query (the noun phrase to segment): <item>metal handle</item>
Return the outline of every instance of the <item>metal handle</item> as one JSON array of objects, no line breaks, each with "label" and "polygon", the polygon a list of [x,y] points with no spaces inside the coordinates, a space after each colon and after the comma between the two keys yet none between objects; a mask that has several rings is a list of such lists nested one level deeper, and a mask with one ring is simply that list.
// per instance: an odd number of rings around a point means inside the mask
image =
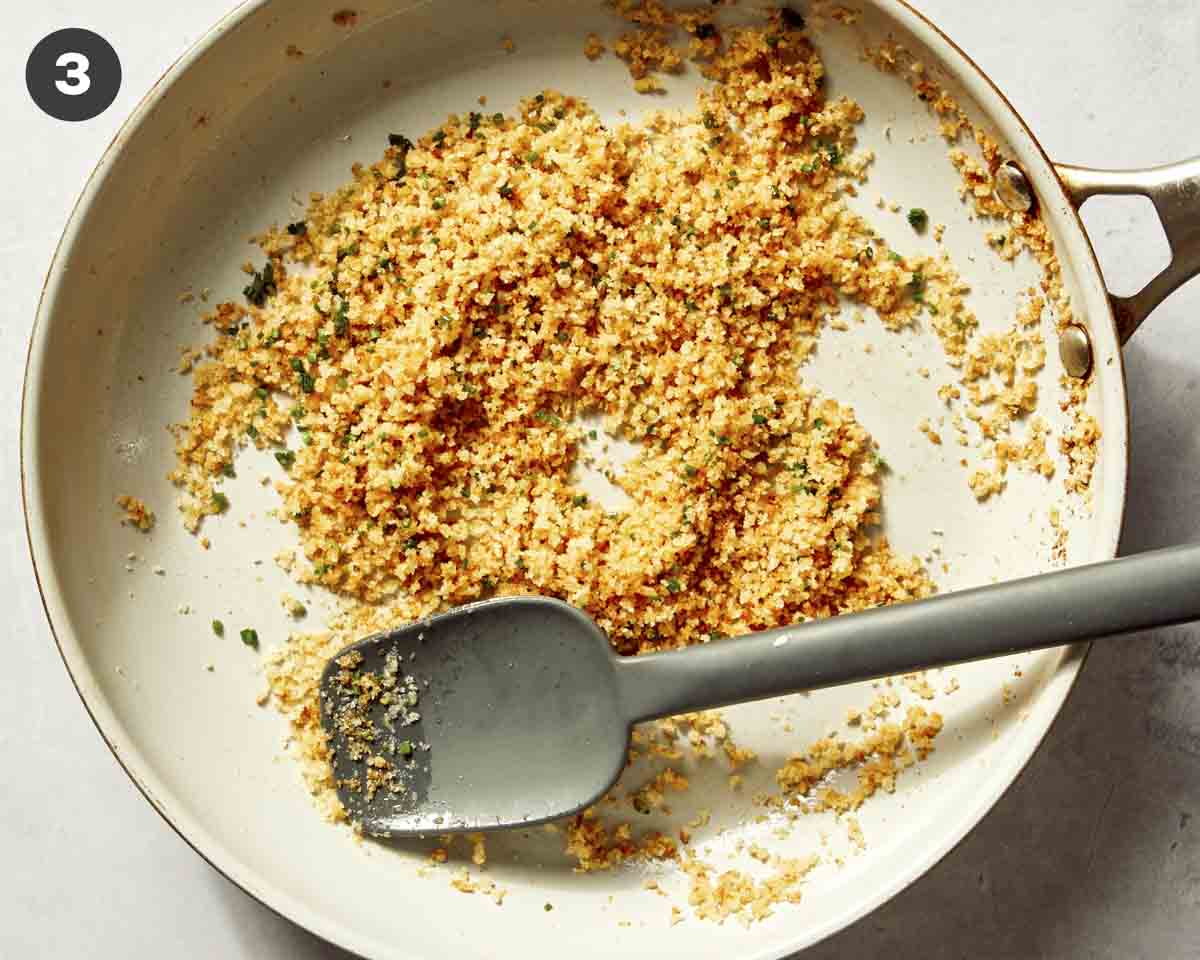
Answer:
[{"label": "metal handle", "polygon": [[1120,343],[1125,344],[1153,309],[1185,282],[1200,273],[1200,157],[1178,163],[1155,167],[1121,171],[1104,170],[1057,164],[1055,170],[1071,201],[1077,209],[1090,197],[1098,195],[1140,195],[1149,198],[1154,204],[1170,246],[1172,257],[1170,264],[1132,297],[1112,297]]},{"label": "metal handle", "polygon": [[617,660],[621,696],[630,720],[642,720],[1020,652],[1107,637],[1200,619],[1200,545],[1189,545],[1125,558],[766,632],[678,651]]}]

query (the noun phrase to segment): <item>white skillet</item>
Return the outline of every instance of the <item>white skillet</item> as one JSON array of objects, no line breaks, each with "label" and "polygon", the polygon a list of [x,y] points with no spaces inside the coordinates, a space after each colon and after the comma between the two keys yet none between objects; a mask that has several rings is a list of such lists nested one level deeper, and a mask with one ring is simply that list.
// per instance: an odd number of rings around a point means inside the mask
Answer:
[{"label": "white skillet", "polygon": [[[694,831],[718,858],[742,838],[798,855],[825,848],[831,863],[813,872],[803,902],[748,930],[689,921],[668,927],[668,901],[642,890],[642,867],[580,878],[551,835],[492,841],[487,875],[510,892],[503,906],[450,889],[445,869],[424,880],[415,873],[427,848],[359,846],[318,818],[283,747],[285,724],[253,701],[263,686],[255,655],[236,641],[237,628],[254,625],[267,646],[282,642],[289,626],[277,602],[281,589],[296,590],[269,557],[290,542],[287,530],[263,516],[273,497],[255,483],[271,461],[241,458],[231,514],[209,527],[213,550],[203,552],[173,517],[172,443],[163,426],[185,416],[190,382],[172,371],[180,347],[207,339],[195,303],[179,303],[184,290],[233,297],[245,282],[238,267],[255,254],[244,238],[265,224],[296,219],[296,199],[345,181],[350,163],[375,159],[391,131],[420,131],[488,96],[488,111],[511,109],[517,98],[549,85],[585,96],[608,118],[645,109],[619,63],[582,57],[585,34],[615,35],[619,27],[598,2],[368,0],[352,26],[337,25],[325,0],[262,0],[240,6],[175,65],[135,111],[92,176],[74,212],[48,276],[29,353],[22,423],[23,488],[29,537],[44,602],[67,668],[101,733],[140,790],[195,849],[246,892],[323,937],[364,955],[426,958],[663,956],[777,958],[824,938],[877,906],[928,869],[971,829],[1021,771],[1058,712],[1082,664],[1085,648],[1069,648],[955,669],[958,692],[935,702],[947,723],[933,758],[861,811],[866,851],[853,851],[841,826],[824,817],[805,818],[786,842],[750,819],[758,811],[702,769],[676,811],[712,807],[712,824]],[[946,244],[975,290],[974,304],[988,330],[1008,324],[1019,292],[1038,281],[1032,263],[1000,264],[956,198],[957,179],[926,111],[906,85],[859,60],[861,45],[893,36],[918,54],[1027,173],[1062,258],[1065,283],[1090,335],[1095,380],[1088,401],[1103,428],[1090,511],[1052,482],[1015,475],[1006,494],[978,507],[950,448],[931,448],[914,426],[936,412],[940,349],[931,338],[887,335],[874,322],[827,334],[805,378],[854,406],[893,467],[885,485],[885,530],[901,550],[924,553],[939,542],[943,588],[965,587],[1051,569],[1049,511],[1058,506],[1069,528],[1068,563],[1115,556],[1127,483],[1127,410],[1119,343],[1166,293],[1200,266],[1184,213],[1197,207],[1193,168],[1111,175],[1054,167],[1009,104],[961,51],[911,8],[894,0],[872,0],[854,28],[831,24],[817,35],[836,92],[848,92],[868,110],[860,139],[880,156],[861,202],[884,234],[907,250],[934,250],[897,216],[873,210],[878,193],[947,223]],[[1146,292],[1119,305],[1122,334],[1075,208],[1095,192],[1145,192],[1159,205],[1177,260]],[[872,698],[861,686],[732,709],[731,726],[763,759],[744,790],[769,787],[772,768]],[[122,492],[143,496],[160,516],[148,539],[118,524],[113,501]],[[1062,371],[1051,342],[1040,413],[1061,428],[1056,381]],[[689,105],[691,81],[679,80],[666,102]],[[229,625],[224,642],[209,631],[213,617]],[[329,605],[314,594],[310,623]],[[678,880],[662,880],[679,901]]]}]

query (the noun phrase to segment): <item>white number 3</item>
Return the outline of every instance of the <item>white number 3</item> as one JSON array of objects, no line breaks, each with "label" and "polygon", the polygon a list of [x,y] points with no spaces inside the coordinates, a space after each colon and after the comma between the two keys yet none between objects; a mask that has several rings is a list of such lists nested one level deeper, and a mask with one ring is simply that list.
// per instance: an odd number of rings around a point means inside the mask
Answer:
[{"label": "white number 3", "polygon": [[75,52],[68,52],[60,55],[55,62],[56,66],[66,68],[65,79],[56,80],[55,85],[60,93],[71,96],[83,95],[91,88],[91,79],[87,72],[90,66],[90,62],[84,54]]}]

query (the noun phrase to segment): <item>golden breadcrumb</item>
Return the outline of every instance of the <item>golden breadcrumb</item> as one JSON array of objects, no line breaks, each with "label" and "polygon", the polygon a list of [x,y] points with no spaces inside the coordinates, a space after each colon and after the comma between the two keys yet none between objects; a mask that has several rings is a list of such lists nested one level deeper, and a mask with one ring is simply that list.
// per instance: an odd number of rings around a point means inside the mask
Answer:
[{"label": "golden breadcrumb", "polygon": [[143,532],[147,532],[152,529],[155,523],[155,514],[145,504],[141,499],[130,495],[121,495],[116,498],[116,503],[124,512],[124,518],[122,522],[131,525]]}]

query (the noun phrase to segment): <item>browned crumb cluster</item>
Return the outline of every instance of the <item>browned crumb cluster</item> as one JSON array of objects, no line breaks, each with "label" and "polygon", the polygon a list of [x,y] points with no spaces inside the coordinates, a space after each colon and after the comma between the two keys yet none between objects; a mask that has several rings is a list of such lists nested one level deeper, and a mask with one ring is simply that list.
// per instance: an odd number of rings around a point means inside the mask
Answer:
[{"label": "browned crumb cluster", "polygon": [[121,495],[116,498],[116,504],[124,513],[123,522],[128,524],[143,532],[151,530],[155,522],[155,515],[140,498],[129,495]]},{"label": "browned crumb cluster", "polygon": [[[295,575],[369,602],[392,599],[405,620],[494,593],[535,593],[562,598],[589,611],[622,653],[669,647],[926,595],[931,584],[918,563],[869,540],[880,497],[874,444],[847,408],[796,388],[794,366],[841,295],[872,305],[899,328],[921,308],[911,293],[918,272],[887,252],[838,196],[862,164],[850,155],[858,105],[823,97],[820,60],[804,35],[732,34],[712,67],[721,77],[692,116],[652,115],[643,126],[607,129],[581,101],[549,92],[524,102],[519,118],[456,117],[412,146],[402,140],[337,194],[315,200],[303,224],[265,238],[273,259],[252,280],[264,307],[218,306],[216,356],[196,369],[192,421],[178,429],[179,483],[190,526],[227,506],[216,485],[242,443],[281,447],[291,424],[302,442],[280,453],[283,515],[296,524],[309,565]],[[602,416],[602,431],[640,442],[642,452],[616,479],[633,504],[614,513],[589,500],[574,483],[588,412]],[[284,256],[310,268],[288,272]]]},{"label": "browned crumb cluster", "polygon": [[[786,801],[808,812],[834,811],[840,813],[857,810],[868,799],[881,789],[892,793],[899,773],[926,757],[942,727],[942,717],[919,706],[909,708],[902,723],[885,723],[872,730],[859,742],[850,742],[836,738],[825,738],[814,743],[806,753],[795,756],[777,771],[776,778]],[[822,784],[831,772],[857,769],[857,786],[849,792]]]},{"label": "browned crumb cluster", "polygon": [[681,866],[689,879],[688,902],[699,919],[722,923],[732,916],[746,926],[771,916],[774,906],[780,903],[795,903],[800,901],[802,882],[821,861],[817,855],[802,858],[771,857],[769,861],[774,869],[772,874],[760,881],[742,870],[728,869],[713,878],[714,869],[699,859],[687,858]]}]

